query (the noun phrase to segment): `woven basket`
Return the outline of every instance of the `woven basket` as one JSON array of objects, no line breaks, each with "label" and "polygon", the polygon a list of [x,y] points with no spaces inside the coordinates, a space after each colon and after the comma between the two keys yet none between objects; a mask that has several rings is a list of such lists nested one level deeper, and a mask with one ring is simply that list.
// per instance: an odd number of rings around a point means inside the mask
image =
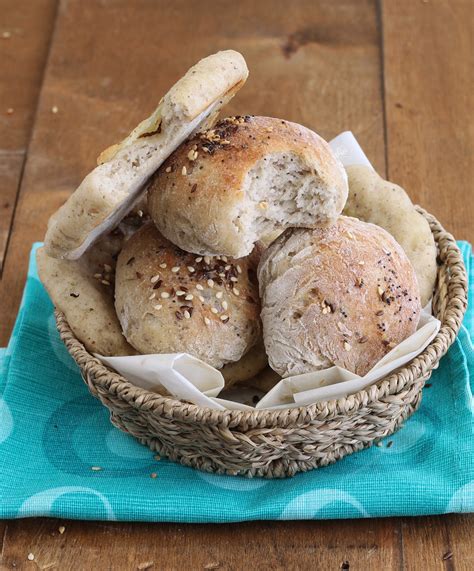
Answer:
[{"label": "woven basket", "polygon": [[433,216],[418,208],[428,221],[439,251],[439,265],[437,285],[433,301],[433,312],[442,323],[439,333],[426,349],[406,366],[370,387],[348,397],[298,408],[274,411],[216,411],[164,397],[135,386],[94,358],[74,336],[63,314],[56,313],[58,330],[71,355],[79,366],[83,377],[91,392],[110,410],[112,423],[158,453],[172,460],[204,471],[251,477],[282,478],[330,464],[395,432],[420,404],[422,388],[441,358],[456,338],[467,304],[467,279],[462,257],[454,239]]}]

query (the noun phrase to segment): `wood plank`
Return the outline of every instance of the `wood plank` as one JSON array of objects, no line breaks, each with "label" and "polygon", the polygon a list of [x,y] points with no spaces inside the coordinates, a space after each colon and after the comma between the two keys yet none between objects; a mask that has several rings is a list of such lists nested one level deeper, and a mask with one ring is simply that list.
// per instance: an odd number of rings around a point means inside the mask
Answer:
[{"label": "wood plank", "polygon": [[49,46],[49,39],[52,32],[57,0],[37,0],[32,3],[27,0],[0,0],[0,137],[0,277],[1,274],[23,169],[45,62]]},{"label": "wood plank", "polygon": [[388,152],[388,170],[391,179],[405,187],[412,198],[432,212],[459,239],[474,240],[474,198],[472,189],[474,170],[472,157],[474,130],[471,119],[474,108],[474,100],[472,88],[474,77],[474,52],[472,26],[474,18],[474,3],[470,0],[417,2],[403,0],[399,2],[382,2],[382,13],[384,48],[385,94]]},{"label": "wood plank", "polygon": [[474,568],[474,544],[473,540],[474,520],[473,516],[448,514],[450,515],[443,516],[408,518],[404,519],[402,526],[405,568],[409,571],[416,571],[420,569],[456,571],[467,571]]},{"label": "wood plank", "polygon": [[[474,5],[470,0],[418,2],[404,0],[398,3],[383,1],[381,13],[383,29],[384,79],[386,115],[388,171],[389,177],[406,188],[412,198],[433,213],[458,238],[473,240],[474,197],[472,191],[473,169],[472,152],[474,131],[467,121],[473,110],[472,84],[473,80],[473,36],[468,27],[472,26]],[[443,517],[405,519],[402,525],[404,562],[407,569],[469,569],[473,567],[473,519],[465,516],[451,515]]]},{"label": "wood plank", "polygon": [[[203,525],[81,522],[45,519],[10,522],[3,563],[6,569],[27,569],[27,555],[32,552],[39,570],[52,563],[51,571],[67,569],[112,569],[135,570],[149,562],[151,570],[202,569],[238,570],[243,569],[273,570],[328,569],[360,569],[366,571],[402,568],[397,548],[391,540],[393,528],[389,520],[379,520],[303,522],[256,522],[236,524]],[[62,535],[58,530],[61,524],[67,528]]]},{"label": "wood plank", "polygon": [[[277,115],[306,124],[328,138],[351,127],[380,171],[385,171],[383,120],[380,72],[380,40],[375,2],[369,0],[332,2],[308,0],[293,2],[289,13],[287,1],[239,2],[202,0],[198,11],[189,9],[187,1],[149,3],[143,0],[133,3],[70,0],[62,3],[21,191],[0,295],[8,290],[10,303],[0,318],[0,338],[6,340],[16,313],[31,242],[42,238],[48,217],[65,199],[91,167],[98,152],[127,133],[134,124],[153,109],[161,94],[196,60],[216,50],[231,47],[243,52],[252,71],[249,82],[225,112]],[[377,520],[354,522],[285,522],[211,526],[120,524],[68,522],[65,535],[52,535],[59,522],[52,520],[32,520],[9,523],[4,563],[22,565],[29,551],[44,565],[57,560],[63,569],[80,561],[83,568],[129,568],[152,559],[156,567],[177,568],[192,564],[199,569],[213,562],[229,569],[241,569],[242,561],[260,568],[340,568],[345,560],[354,568],[375,569],[400,567],[399,520]],[[58,114],[49,113],[53,105],[58,106]]]}]

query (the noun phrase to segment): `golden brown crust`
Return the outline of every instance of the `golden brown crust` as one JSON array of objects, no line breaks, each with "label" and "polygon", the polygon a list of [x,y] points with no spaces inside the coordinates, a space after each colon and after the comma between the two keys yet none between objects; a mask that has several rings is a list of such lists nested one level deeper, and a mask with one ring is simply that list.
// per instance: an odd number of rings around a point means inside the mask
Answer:
[{"label": "golden brown crust", "polygon": [[237,361],[261,338],[260,307],[256,277],[256,269],[260,253],[257,249],[250,257],[238,261],[228,258],[210,258],[193,255],[180,250],[161,235],[153,224],[149,223],[136,233],[125,245],[118,259],[116,285],[116,309],[126,338],[141,354],[187,352],[218,368],[229,362]]},{"label": "golden brown crust", "polygon": [[347,217],[341,217],[332,227],[309,230],[289,230],[275,241],[264,254],[259,267],[259,279],[262,296],[262,316],[265,343],[270,365],[282,376],[304,373],[337,365],[363,376],[390,350],[414,332],[418,323],[421,309],[417,280],[412,266],[402,249],[388,233],[380,227]]},{"label": "golden brown crust", "polygon": [[[155,175],[148,191],[148,200],[150,213],[161,232],[180,247],[189,251],[212,254],[221,253],[236,256],[243,256],[242,235],[247,229],[239,229],[235,216],[236,209],[246,200],[244,189],[246,177],[251,169],[271,155],[287,154],[300,161],[308,171],[317,172],[323,184],[334,189],[335,199],[332,216],[336,216],[342,211],[347,195],[347,182],[344,169],[333,155],[327,143],[309,129],[291,122],[268,117],[239,116],[222,119],[211,129],[203,133],[199,133],[182,144],[165,162]],[[322,221],[315,217],[314,225]],[[263,200],[260,208],[266,208]]]}]

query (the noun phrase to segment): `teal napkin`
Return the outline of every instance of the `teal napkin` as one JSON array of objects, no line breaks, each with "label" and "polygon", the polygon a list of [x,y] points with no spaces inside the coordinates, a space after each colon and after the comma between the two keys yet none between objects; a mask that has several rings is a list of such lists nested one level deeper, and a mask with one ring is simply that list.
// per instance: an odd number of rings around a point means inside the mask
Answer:
[{"label": "teal napkin", "polygon": [[[380,447],[375,446],[348,457],[331,466],[283,480],[264,480],[206,474],[162,459],[158,461],[149,450],[110,424],[107,410],[90,395],[56,330],[52,304],[37,277],[33,248],[23,301],[9,346],[0,355],[0,518],[39,516],[87,519],[198,522],[224,522],[263,519],[349,518],[416,515],[474,511],[473,399],[470,375],[474,369],[472,338],[474,322],[474,284],[470,290],[470,308],[458,337],[425,388],[421,407],[399,432],[385,439]],[[466,243],[459,243],[473,284],[474,268],[471,247]]]}]

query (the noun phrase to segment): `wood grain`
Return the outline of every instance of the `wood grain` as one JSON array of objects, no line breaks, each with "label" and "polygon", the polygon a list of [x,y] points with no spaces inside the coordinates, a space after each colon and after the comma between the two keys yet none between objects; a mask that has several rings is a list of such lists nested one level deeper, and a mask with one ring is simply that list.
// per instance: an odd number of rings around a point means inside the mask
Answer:
[{"label": "wood grain", "polygon": [[[383,36],[385,106],[386,110],[387,168],[389,178],[405,187],[412,199],[428,209],[457,237],[474,241],[474,196],[472,190],[473,174],[473,124],[467,120],[473,113],[473,41],[472,27],[474,4],[469,0],[417,2],[403,0],[399,2],[386,1],[382,3],[381,12]],[[404,561],[405,569],[473,569],[474,543],[472,539],[474,529],[472,517],[452,515],[446,517],[405,519],[402,526]],[[467,31],[471,22],[471,34]]]},{"label": "wood grain", "polygon": [[[205,569],[234,570],[250,569],[267,570],[295,570],[308,569],[323,570],[347,568],[353,570],[375,571],[400,568],[399,547],[393,540],[393,527],[389,520],[362,520],[356,523],[350,521],[330,522],[256,522],[236,524],[202,525],[170,524],[138,524],[61,521],[44,519],[10,522],[4,560],[6,569],[28,569],[27,554],[33,552],[38,569],[55,562],[51,570],[85,569],[132,571],[147,563],[152,563],[151,570]],[[58,531],[60,524],[67,528],[61,536]]]},{"label": "wood grain", "polygon": [[41,82],[56,10],[56,0],[36,0],[32,3],[25,0],[14,2],[7,0],[0,0],[0,186],[0,277],[1,274],[23,169]]},{"label": "wood grain", "polygon": [[440,0],[426,2],[404,0],[397,2],[382,2],[382,20],[384,39],[385,100],[386,112],[388,170],[390,178],[407,189],[411,197],[429,210],[459,239],[474,240],[474,198],[473,194],[474,162],[472,156],[474,137],[474,124],[471,119],[474,109],[474,49],[473,40],[474,2],[467,0],[444,1]]}]

